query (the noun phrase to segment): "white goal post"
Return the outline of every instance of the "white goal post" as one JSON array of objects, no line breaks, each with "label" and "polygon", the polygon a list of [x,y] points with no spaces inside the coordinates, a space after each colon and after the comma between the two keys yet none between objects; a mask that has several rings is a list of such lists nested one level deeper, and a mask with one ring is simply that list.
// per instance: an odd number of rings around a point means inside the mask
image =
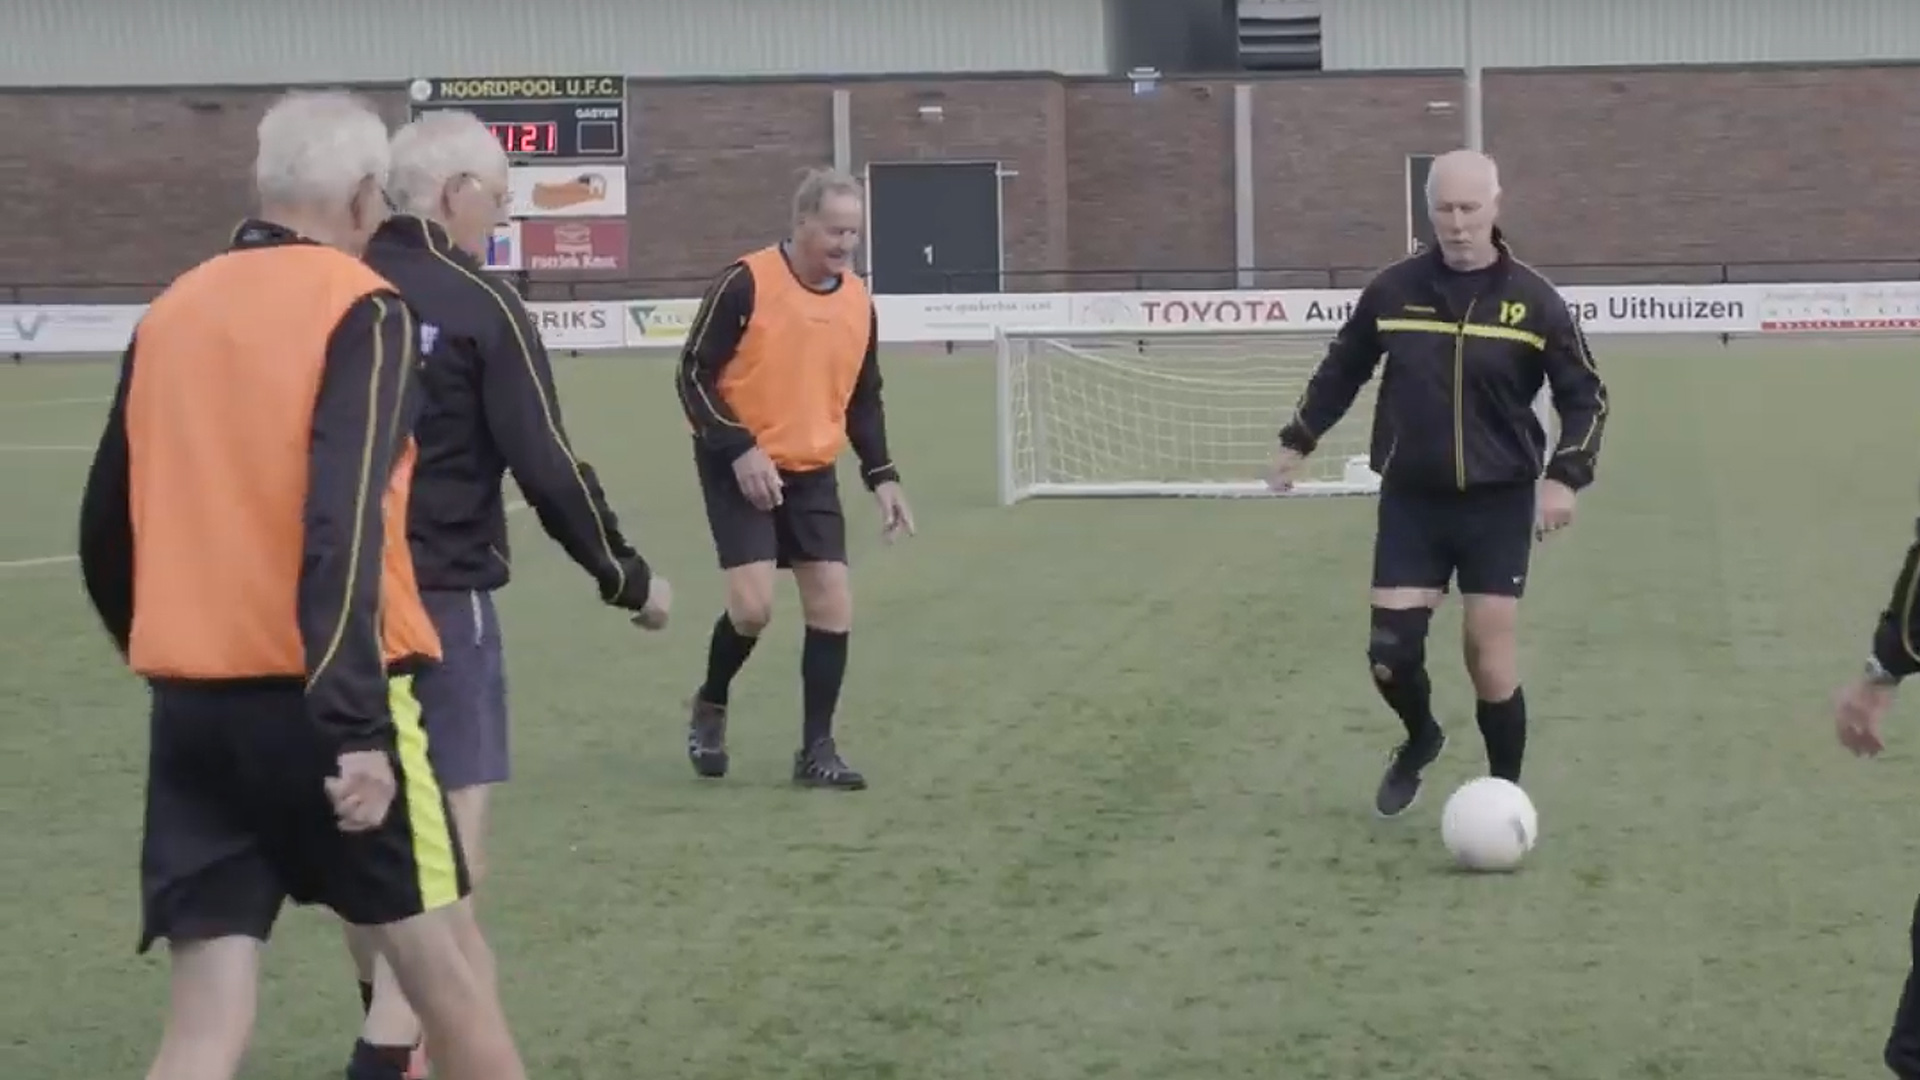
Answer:
[{"label": "white goal post", "polygon": [[[1000,500],[1005,505],[1037,497],[1274,497],[1265,482],[1280,427],[1289,419],[1332,334],[1328,327],[1134,329],[1078,328],[1001,328],[996,334],[997,436]],[[1367,463],[1378,372],[1339,424],[1324,436],[1289,496],[1363,495],[1377,493],[1380,482]],[[1545,392],[1536,405],[1550,434],[1554,430]]]}]

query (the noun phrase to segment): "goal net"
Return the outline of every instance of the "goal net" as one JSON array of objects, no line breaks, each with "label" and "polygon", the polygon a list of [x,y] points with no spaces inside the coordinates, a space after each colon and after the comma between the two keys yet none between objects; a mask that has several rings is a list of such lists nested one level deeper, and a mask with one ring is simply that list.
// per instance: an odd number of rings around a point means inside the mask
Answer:
[{"label": "goal net", "polygon": [[[1265,484],[1280,427],[1290,419],[1308,379],[1324,355],[1332,331],[1325,327],[1220,330],[1004,329],[997,336],[998,445],[1001,503],[1048,496],[1141,497],[1263,497],[1275,495]],[[1292,495],[1365,495],[1379,491],[1379,477],[1369,468],[1368,453],[1378,373],[1305,463]]]},{"label": "goal net", "polygon": [[[1253,497],[1274,495],[1264,483],[1281,426],[1287,422],[1331,335],[1326,329],[1132,331],[1008,329],[998,336],[1000,490],[1003,504],[1045,496]],[[1370,381],[1350,411],[1307,460],[1293,495],[1368,494],[1379,488],[1366,459],[1375,385]]]}]

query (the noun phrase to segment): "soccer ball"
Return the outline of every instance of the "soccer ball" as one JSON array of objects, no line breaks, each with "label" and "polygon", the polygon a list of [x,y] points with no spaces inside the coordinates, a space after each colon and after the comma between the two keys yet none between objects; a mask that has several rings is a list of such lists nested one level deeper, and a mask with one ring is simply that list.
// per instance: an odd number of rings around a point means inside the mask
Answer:
[{"label": "soccer ball", "polygon": [[1538,812],[1525,792],[1513,782],[1493,777],[1483,777],[1465,783],[1453,793],[1443,808],[1441,831],[1444,845],[1463,868],[1484,873],[1516,870],[1538,839]]}]

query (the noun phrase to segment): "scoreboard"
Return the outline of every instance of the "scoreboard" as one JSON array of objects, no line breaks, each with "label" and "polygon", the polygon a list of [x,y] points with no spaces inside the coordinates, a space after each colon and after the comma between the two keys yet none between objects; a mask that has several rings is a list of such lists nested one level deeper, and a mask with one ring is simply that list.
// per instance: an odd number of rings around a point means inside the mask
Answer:
[{"label": "scoreboard", "polygon": [[530,76],[526,77],[415,79],[409,86],[412,119],[434,111],[467,110],[488,126],[514,161],[528,164],[546,160],[624,160],[627,148],[626,80],[619,76]]}]

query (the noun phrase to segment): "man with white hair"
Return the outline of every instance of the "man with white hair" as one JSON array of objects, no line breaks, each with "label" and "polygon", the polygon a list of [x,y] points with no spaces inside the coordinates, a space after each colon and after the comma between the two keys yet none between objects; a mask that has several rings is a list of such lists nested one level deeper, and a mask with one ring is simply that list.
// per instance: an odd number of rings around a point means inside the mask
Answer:
[{"label": "man with white hair", "polygon": [[878,354],[877,316],[864,284],[850,269],[865,217],[859,184],[845,173],[822,169],[809,172],[794,194],[790,238],[746,255],[725,268],[708,289],[683,350],[675,384],[694,433],[694,460],[718,560],[726,579],[726,605],[712,631],[704,681],[691,699],[687,754],[699,776],[719,778],[729,770],[726,730],[730,686],[771,618],[777,569],[790,567],[798,584],[803,620],[801,741],[793,762],[792,781],[806,787],[859,790],[867,780],[838,753],[833,725],[847,663],[852,614],[845,529],[836,470],[837,457],[851,443],[865,484],[876,496],[885,540],[913,534],[913,519],[888,450]]},{"label": "man with white hair", "polygon": [[[1372,436],[1372,467],[1382,478],[1372,576],[1369,659],[1376,688],[1407,730],[1377,788],[1376,812],[1395,818],[1411,806],[1446,738],[1433,713],[1424,649],[1433,612],[1456,580],[1462,594],[1466,664],[1477,697],[1476,714],[1492,775],[1518,783],[1526,745],[1527,717],[1518,668],[1516,624],[1533,542],[1572,523],[1577,493],[1593,481],[1608,397],[1577,320],[1551,281],[1513,257],[1497,224],[1500,192],[1497,168],[1484,154],[1460,149],[1435,160],[1426,193],[1438,245],[1386,268],[1364,289],[1282,431],[1269,484],[1288,489],[1301,462],[1351,406],[1359,390],[1384,361]],[[1550,455],[1546,433],[1532,406],[1544,383],[1548,385],[1563,430]]]},{"label": "man with white hair", "polygon": [[[441,111],[416,119],[393,135],[387,194],[397,213],[371,238],[366,263],[400,290],[436,344],[434,361],[421,374],[425,392],[408,532],[422,599],[442,642],[443,661],[416,681],[434,772],[447,793],[475,887],[485,878],[489,788],[509,779],[508,714],[502,639],[493,593],[507,584],[511,570],[502,476],[508,469],[547,533],[594,579],[601,601],[631,611],[644,628],[665,625],[671,589],[625,539],[592,469],[575,457],[564,427],[551,366],[537,327],[517,293],[483,271],[488,239],[508,208],[508,160],[498,141],[478,119],[465,111]],[[403,995],[355,929],[348,930],[368,1011],[349,1069],[350,1080],[400,1080],[420,1031]]]},{"label": "man with white hair", "polygon": [[493,983],[472,962],[486,950],[472,912],[456,831],[425,755],[412,679],[442,653],[414,582],[405,534],[421,341],[414,317],[393,288],[357,257],[385,213],[382,194],[389,158],[385,123],[348,94],[295,94],[280,100],[261,121],[256,172],[260,214],[237,231],[232,249],[184,273],[153,302],[131,342],[81,505],[80,557],[88,595],[118,649],[151,688],[150,750],[142,858],[143,948],[167,938],[172,960],[169,1020],[148,1080],[230,1080],[238,1071],[253,1028],[261,947],[285,902],[325,904],[368,933],[420,1009],[452,1080],[525,1080]]}]

